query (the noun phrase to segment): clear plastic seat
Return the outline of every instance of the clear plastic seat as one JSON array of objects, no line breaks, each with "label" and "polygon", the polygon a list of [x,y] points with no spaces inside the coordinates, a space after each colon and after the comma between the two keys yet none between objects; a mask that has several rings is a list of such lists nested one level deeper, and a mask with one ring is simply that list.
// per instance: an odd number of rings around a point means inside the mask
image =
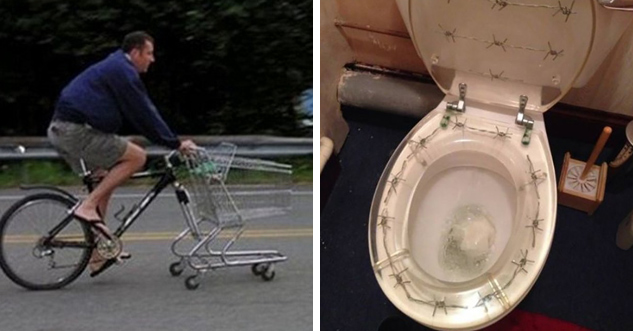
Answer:
[{"label": "clear plastic seat", "polygon": [[421,323],[439,329],[457,329],[480,328],[501,318],[520,302],[536,280],[546,260],[554,232],[556,209],[555,175],[547,141],[542,133],[534,131],[530,145],[521,143],[524,131],[504,123],[466,114],[452,114],[447,122],[444,111],[436,110],[425,117],[400,144],[386,168],[375,194],[370,217],[369,238],[372,264],[381,288],[398,308]]}]

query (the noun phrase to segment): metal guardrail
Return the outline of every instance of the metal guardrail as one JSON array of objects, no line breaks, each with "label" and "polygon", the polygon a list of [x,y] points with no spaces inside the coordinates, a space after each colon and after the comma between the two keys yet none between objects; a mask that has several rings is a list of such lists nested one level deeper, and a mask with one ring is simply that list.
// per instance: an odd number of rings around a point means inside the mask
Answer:
[{"label": "metal guardrail", "polygon": [[[181,139],[190,139],[202,147],[211,147],[223,142],[229,142],[238,146],[236,155],[248,157],[269,157],[290,156],[311,155],[313,151],[312,138],[295,138],[268,136],[261,136],[180,136]],[[56,159],[60,157],[50,144],[46,137],[0,137],[0,160],[50,159]],[[151,144],[146,138],[139,136],[127,136],[129,140],[143,146],[150,157],[159,156],[169,153],[169,149]]]}]

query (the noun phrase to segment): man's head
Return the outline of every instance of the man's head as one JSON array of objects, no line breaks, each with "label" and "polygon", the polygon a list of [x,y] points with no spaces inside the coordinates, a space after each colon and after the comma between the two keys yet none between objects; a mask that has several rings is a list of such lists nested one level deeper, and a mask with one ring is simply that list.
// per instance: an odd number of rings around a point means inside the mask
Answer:
[{"label": "man's head", "polygon": [[142,31],[136,31],[130,33],[125,36],[121,47],[123,51],[129,55],[134,65],[138,71],[143,73],[147,71],[151,63],[154,62],[154,39],[148,34]]}]

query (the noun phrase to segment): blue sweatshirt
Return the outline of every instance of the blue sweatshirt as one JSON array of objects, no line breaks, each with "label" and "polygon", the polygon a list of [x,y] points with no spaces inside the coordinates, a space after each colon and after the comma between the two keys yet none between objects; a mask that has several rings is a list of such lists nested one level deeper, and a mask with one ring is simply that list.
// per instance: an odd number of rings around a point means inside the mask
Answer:
[{"label": "blue sweatshirt", "polygon": [[180,146],[179,140],[166,124],[150,99],[138,72],[122,50],[117,50],[103,60],[93,65],[81,73],[64,88],[57,103],[53,119],[82,124],[86,123],[94,128],[106,133],[115,133],[119,131],[122,125],[123,118],[127,119],[138,131],[154,143],[176,149]]}]

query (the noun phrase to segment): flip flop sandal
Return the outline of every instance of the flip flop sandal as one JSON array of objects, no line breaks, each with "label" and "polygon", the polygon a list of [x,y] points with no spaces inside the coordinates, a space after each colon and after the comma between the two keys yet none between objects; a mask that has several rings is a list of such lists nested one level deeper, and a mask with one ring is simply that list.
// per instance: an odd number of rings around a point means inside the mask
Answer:
[{"label": "flip flop sandal", "polygon": [[117,259],[118,258],[115,258],[106,260],[105,261],[101,266],[94,270],[90,272],[90,277],[94,277],[100,274],[104,271],[111,266],[116,263]]},{"label": "flip flop sandal", "polygon": [[102,264],[104,264],[107,260],[100,258],[93,260],[89,262],[90,271],[91,273],[101,268]]},{"label": "flip flop sandal", "polygon": [[[117,258],[121,260],[126,260],[131,258],[132,256],[129,252],[121,251]],[[97,215],[103,219],[103,215],[98,207],[96,210]]]},{"label": "flip flop sandal", "polygon": [[83,223],[89,225],[95,234],[104,236],[108,240],[113,240],[113,236],[103,220],[99,219],[88,219],[73,213],[73,217]]},{"label": "flip flop sandal", "polygon": [[118,257],[122,251],[122,244],[119,238],[111,234],[110,231],[103,221],[98,219],[93,220],[89,220],[73,213],[73,217],[83,223],[87,224],[98,238],[95,241],[97,253],[104,259],[112,259]]},{"label": "flip flop sandal", "polygon": [[100,274],[104,271],[111,266],[115,264],[119,264],[123,263],[123,261],[128,259],[131,258],[131,254],[126,252],[121,252],[118,257],[112,258],[112,259],[93,261],[89,263],[91,264],[95,264],[102,263],[98,267],[93,270],[90,271],[90,277],[95,277]]}]

